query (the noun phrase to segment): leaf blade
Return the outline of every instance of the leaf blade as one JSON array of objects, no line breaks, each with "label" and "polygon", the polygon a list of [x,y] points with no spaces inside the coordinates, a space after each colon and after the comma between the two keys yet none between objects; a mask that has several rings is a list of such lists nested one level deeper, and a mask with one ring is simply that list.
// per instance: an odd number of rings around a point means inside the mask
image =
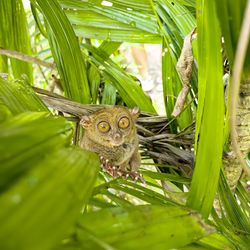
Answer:
[{"label": "leaf blade", "polygon": [[85,63],[83,59],[79,44],[76,37],[72,27],[65,14],[62,10],[58,2],[54,0],[50,1],[34,0],[40,6],[41,10],[47,21],[49,31],[48,36],[52,53],[58,68],[60,74],[61,80],[66,96],[70,97],[73,100],[83,103],[90,103],[91,99],[90,94]]},{"label": "leaf blade", "polygon": [[222,77],[222,63],[220,50],[221,50],[220,42],[221,36],[218,21],[215,10],[215,1],[198,1],[197,9],[198,47],[198,63],[203,65],[198,72],[199,88],[199,104],[197,114],[196,142],[199,138],[196,154],[196,163],[194,173],[188,198],[187,205],[201,212],[204,217],[207,218],[212,208],[213,202],[217,188],[219,178],[220,168],[222,164],[223,140],[224,118],[224,97]]}]

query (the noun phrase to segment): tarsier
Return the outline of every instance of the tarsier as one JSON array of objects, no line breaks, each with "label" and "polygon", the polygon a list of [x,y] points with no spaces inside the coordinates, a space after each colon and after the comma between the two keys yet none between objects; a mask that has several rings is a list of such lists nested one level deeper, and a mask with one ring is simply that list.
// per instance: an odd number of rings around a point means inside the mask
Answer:
[{"label": "tarsier", "polygon": [[138,148],[138,140],[135,123],[139,115],[139,109],[137,108],[132,109],[131,111],[124,107],[114,107],[110,108],[104,108],[88,116],[83,116],[80,123],[85,130],[81,143],[81,147],[99,154],[102,166],[111,176],[123,176],[130,177],[136,180],[140,179],[143,181],[142,177],[137,171],[140,165],[140,154]]}]

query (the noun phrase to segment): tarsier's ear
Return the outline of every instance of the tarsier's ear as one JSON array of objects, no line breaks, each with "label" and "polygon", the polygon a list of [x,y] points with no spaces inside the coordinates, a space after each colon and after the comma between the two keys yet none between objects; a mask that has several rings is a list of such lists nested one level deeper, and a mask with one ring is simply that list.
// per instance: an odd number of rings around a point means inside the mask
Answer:
[{"label": "tarsier's ear", "polygon": [[135,121],[136,119],[137,121],[138,116],[139,118],[140,112],[140,111],[138,107],[134,107],[131,111],[131,114]]},{"label": "tarsier's ear", "polygon": [[80,121],[80,125],[84,128],[87,129],[91,124],[91,118],[88,116],[83,116]]}]

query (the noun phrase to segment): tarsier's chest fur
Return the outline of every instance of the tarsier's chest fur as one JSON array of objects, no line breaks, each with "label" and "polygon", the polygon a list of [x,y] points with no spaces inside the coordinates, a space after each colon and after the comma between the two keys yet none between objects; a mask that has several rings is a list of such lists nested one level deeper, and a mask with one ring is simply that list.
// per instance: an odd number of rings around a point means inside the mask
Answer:
[{"label": "tarsier's chest fur", "polygon": [[105,147],[101,144],[95,142],[90,139],[85,135],[83,138],[82,143],[82,147],[91,151],[93,151],[97,153],[105,158],[111,160],[109,161],[115,164],[115,165],[119,165],[126,161],[131,157],[134,152],[138,147],[138,142],[137,138],[129,142],[124,142],[122,145],[110,147]]},{"label": "tarsier's chest fur", "polygon": [[115,108],[104,109],[97,112],[88,117],[84,118],[81,123],[85,129],[85,132],[81,142],[81,147],[86,149],[98,153],[102,157],[103,157],[113,164],[124,170],[128,170],[133,171],[137,170],[140,164],[140,155],[138,149],[138,140],[135,125],[135,121],[138,115],[131,113],[126,108],[122,107],[113,107]]}]

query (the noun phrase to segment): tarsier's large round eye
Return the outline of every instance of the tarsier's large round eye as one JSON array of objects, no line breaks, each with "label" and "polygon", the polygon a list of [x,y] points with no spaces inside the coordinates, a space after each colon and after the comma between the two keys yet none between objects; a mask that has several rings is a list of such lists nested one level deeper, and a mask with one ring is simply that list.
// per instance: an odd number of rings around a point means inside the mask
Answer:
[{"label": "tarsier's large round eye", "polygon": [[103,121],[99,123],[98,124],[98,130],[103,133],[105,133],[109,131],[110,130],[110,126],[108,122]]},{"label": "tarsier's large round eye", "polygon": [[118,124],[119,128],[125,129],[129,127],[128,126],[130,125],[130,122],[128,118],[127,117],[123,117],[119,120]]}]

